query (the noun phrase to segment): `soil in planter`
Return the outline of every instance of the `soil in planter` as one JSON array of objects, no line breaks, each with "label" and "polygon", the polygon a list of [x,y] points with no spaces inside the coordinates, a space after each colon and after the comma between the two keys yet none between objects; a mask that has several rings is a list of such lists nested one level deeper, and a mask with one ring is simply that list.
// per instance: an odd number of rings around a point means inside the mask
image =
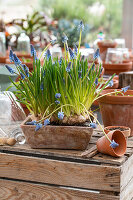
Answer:
[{"label": "soil in planter", "polygon": [[118,127],[116,128],[112,128],[106,129],[112,131],[117,129],[121,131],[129,130],[127,129],[129,128],[124,128]]}]

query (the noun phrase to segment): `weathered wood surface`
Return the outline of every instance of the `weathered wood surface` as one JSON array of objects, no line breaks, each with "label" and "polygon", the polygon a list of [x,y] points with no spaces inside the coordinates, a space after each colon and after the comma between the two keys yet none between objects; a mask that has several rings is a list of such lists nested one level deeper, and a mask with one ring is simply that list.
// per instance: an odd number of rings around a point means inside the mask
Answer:
[{"label": "weathered wood surface", "polygon": [[30,183],[19,181],[20,182],[8,180],[1,180],[0,178],[0,199],[3,200],[119,200],[119,196],[116,196],[112,194],[100,194],[100,192],[99,191],[95,192],[87,190],[76,190],[72,188],[58,187],[41,184]]},{"label": "weathered wood surface", "polygon": [[61,161],[41,158],[22,156],[21,156],[10,154],[1,153],[0,156],[0,177],[6,177],[14,179],[19,179],[23,180],[39,182],[60,185],[65,185],[75,187],[92,189],[101,190],[111,191],[115,191],[119,192],[120,188],[120,183],[119,178],[120,170],[118,167],[108,166],[103,166],[91,164],[87,164],[74,162]]},{"label": "weathered wood surface", "polygon": [[[67,199],[76,200],[107,200],[131,200],[132,194],[131,188],[133,176],[132,165],[133,167],[133,137],[128,138],[126,154],[120,158],[116,158],[98,153],[96,147],[96,142],[102,135],[100,131],[95,131],[85,152],[81,151],[45,149],[31,149],[27,144],[23,145],[16,145],[12,147],[8,146],[0,146],[0,195],[5,195],[5,200],[9,199],[14,200],[20,199],[28,200],[33,199],[60,200],[69,200]],[[4,200],[3,196],[0,196],[0,199]],[[127,196],[131,199],[126,199]],[[129,192],[127,191],[129,186]],[[86,189],[83,192],[82,189]],[[5,194],[7,191],[7,197]]]},{"label": "weathered wood surface", "polygon": [[119,74],[119,88],[125,87],[129,85],[130,85],[130,89],[133,90],[133,71],[128,71],[130,72],[124,72]]},{"label": "weathered wood surface", "polygon": [[120,193],[120,200],[133,200],[133,177],[128,184],[124,189],[124,191],[123,189]]}]

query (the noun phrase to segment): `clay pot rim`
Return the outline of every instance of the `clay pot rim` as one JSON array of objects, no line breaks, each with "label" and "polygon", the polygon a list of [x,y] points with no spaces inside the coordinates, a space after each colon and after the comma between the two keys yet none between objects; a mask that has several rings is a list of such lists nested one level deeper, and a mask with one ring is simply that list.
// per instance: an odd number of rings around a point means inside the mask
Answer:
[{"label": "clay pot rim", "polygon": [[[104,130],[107,135],[108,133],[108,132],[116,130],[118,130],[122,132],[123,132],[123,133],[125,137],[129,137],[131,133],[131,128],[126,126],[123,126],[116,125],[112,126],[108,126],[104,127]],[[119,130],[119,127],[120,128],[124,129],[125,130]],[[114,128],[114,130],[109,130],[113,128]]]},{"label": "clay pot rim", "polygon": [[[120,126],[118,125],[114,126],[116,125],[112,126],[108,126],[104,127],[104,129],[112,131],[109,129],[112,128],[117,128],[118,127],[119,128],[123,128],[125,130],[131,130],[130,127],[124,126]],[[118,129],[118,130],[119,130],[120,129]]]},{"label": "clay pot rim", "polygon": [[[72,129],[77,127],[81,129],[92,129],[93,131],[93,128],[92,127],[82,126],[72,126],[68,125],[70,126],[56,125],[58,126],[53,125],[49,125],[44,128],[47,128],[49,127],[52,128],[50,127],[55,128],[59,127],[66,128],[71,128]],[[34,127],[35,129],[35,125],[26,125],[25,123],[30,119],[32,118],[29,116],[27,116],[25,120],[20,124],[20,127],[28,127],[26,128],[30,127]]]},{"label": "clay pot rim", "polygon": [[[133,96],[118,96],[108,94],[108,95],[102,97],[98,99],[100,103],[115,104],[121,104],[125,105],[123,104],[129,105],[133,104]],[[103,90],[101,93],[101,95],[103,95],[107,93],[109,93],[115,91],[115,89],[105,89],[107,90]],[[125,94],[129,95],[131,94],[133,95],[133,90],[128,90]],[[122,91],[119,89],[117,89],[117,91]]]},{"label": "clay pot rim", "polygon": [[107,63],[103,62],[103,66],[107,71],[108,69],[113,71],[114,70],[118,70],[118,68],[121,68],[119,69],[121,72],[123,68],[127,68],[126,69],[128,68],[132,68],[132,61],[127,61],[129,62],[117,63]]},{"label": "clay pot rim", "polygon": [[101,40],[103,41],[98,41],[97,44],[99,47],[109,47],[107,46],[112,47],[116,47],[117,45],[118,44],[114,41],[110,42],[112,41],[104,42],[107,40]]}]

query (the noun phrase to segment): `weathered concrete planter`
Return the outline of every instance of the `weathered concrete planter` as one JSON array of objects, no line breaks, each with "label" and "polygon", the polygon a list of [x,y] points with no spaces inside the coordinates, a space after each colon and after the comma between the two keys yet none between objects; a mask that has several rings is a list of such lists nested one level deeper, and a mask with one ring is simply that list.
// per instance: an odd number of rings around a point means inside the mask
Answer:
[{"label": "weathered concrete planter", "polygon": [[37,131],[35,131],[35,125],[26,125],[25,123],[28,121],[30,121],[30,119],[28,116],[25,121],[21,124],[22,131],[23,131],[26,138],[27,143],[32,147],[30,148],[46,148],[65,149],[73,149],[82,150],[86,149],[91,137],[93,130],[91,127],[75,126],[53,126],[49,125],[45,127],[43,127]]}]

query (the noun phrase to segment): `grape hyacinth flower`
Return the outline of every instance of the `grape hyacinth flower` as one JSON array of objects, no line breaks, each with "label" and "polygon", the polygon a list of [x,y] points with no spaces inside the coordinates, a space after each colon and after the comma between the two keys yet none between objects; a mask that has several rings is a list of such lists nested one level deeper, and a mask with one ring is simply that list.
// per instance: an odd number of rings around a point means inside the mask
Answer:
[{"label": "grape hyacinth flower", "polygon": [[71,70],[71,62],[69,62],[66,68],[66,72],[70,72]]},{"label": "grape hyacinth flower", "polygon": [[69,48],[70,59],[74,59],[75,57],[75,55],[71,48]]},{"label": "grape hyacinth flower", "polygon": [[74,48],[74,52],[77,57],[78,51],[78,49],[75,43]]},{"label": "grape hyacinth flower", "polygon": [[97,87],[98,83],[98,78],[96,78],[95,80],[95,84]]},{"label": "grape hyacinth flower", "polygon": [[59,61],[59,65],[61,66],[62,62],[62,56]]},{"label": "grape hyacinth flower", "polygon": [[42,129],[42,125],[43,124],[40,123],[36,124],[35,132],[36,131],[38,131],[41,127]]},{"label": "grape hyacinth flower", "polygon": [[51,58],[52,58],[52,56],[50,51],[49,48],[46,52],[47,61],[48,60]]},{"label": "grape hyacinth flower", "polygon": [[83,70],[79,71],[78,76],[80,78],[82,78],[82,71]]},{"label": "grape hyacinth flower", "polygon": [[32,44],[30,44],[31,50],[31,56],[33,56],[36,62],[37,58],[36,51]]},{"label": "grape hyacinth flower", "polygon": [[55,39],[56,40],[51,40],[50,42],[53,46],[55,44],[57,40]]},{"label": "grape hyacinth flower", "polygon": [[61,103],[60,102],[59,100],[55,100],[55,102],[57,105]]},{"label": "grape hyacinth flower", "polygon": [[95,63],[93,63],[91,68],[93,71],[95,67]]},{"label": "grape hyacinth flower", "polygon": [[80,24],[78,26],[78,30],[83,31],[84,30],[84,26],[83,21],[80,21]]},{"label": "grape hyacinth flower", "polygon": [[112,87],[114,83],[112,79],[108,84],[109,87]]},{"label": "grape hyacinth flower", "polygon": [[90,122],[90,127],[94,129],[97,127],[97,124],[92,122],[91,124]]},{"label": "grape hyacinth flower", "polygon": [[64,112],[60,111],[62,112],[58,112],[58,118],[61,120],[63,120],[64,116]]},{"label": "grape hyacinth flower", "polygon": [[44,86],[43,81],[40,86],[40,88],[43,92],[44,89]]},{"label": "grape hyacinth flower", "polygon": [[33,121],[27,122],[26,121],[26,125],[36,125],[36,121],[34,119]]},{"label": "grape hyacinth flower", "polygon": [[49,119],[45,119],[44,122],[44,126],[46,126],[50,124],[50,120]]},{"label": "grape hyacinth flower", "polygon": [[21,78],[24,80],[25,79],[25,75],[21,72],[20,71]]},{"label": "grape hyacinth flower", "polygon": [[24,63],[22,66],[25,73],[28,78],[29,76],[29,69]]},{"label": "grape hyacinth flower", "polygon": [[122,89],[122,90],[124,93],[131,87],[129,86],[131,85],[127,86],[123,88]]},{"label": "grape hyacinth flower", "polygon": [[9,57],[10,61],[10,62],[14,62],[14,57],[12,49],[10,49]]},{"label": "grape hyacinth flower", "polygon": [[17,54],[13,54],[14,60],[14,64],[16,65],[20,65],[21,63],[21,62],[17,56],[15,55]]},{"label": "grape hyacinth flower", "polygon": [[103,69],[103,67],[101,67],[100,74],[102,73]]},{"label": "grape hyacinth flower", "polygon": [[99,49],[97,49],[94,54],[93,56],[94,60],[95,60],[100,57]]},{"label": "grape hyacinth flower", "polygon": [[60,93],[56,93],[55,96],[56,100],[57,99],[61,97],[61,94]]},{"label": "grape hyacinth flower", "polygon": [[16,72],[15,70],[8,65],[5,65],[5,66],[10,73],[13,74]]},{"label": "grape hyacinth flower", "polygon": [[62,35],[62,43],[67,43],[68,38],[65,34],[63,37]]},{"label": "grape hyacinth flower", "polygon": [[110,146],[113,148],[115,148],[119,146],[118,142],[117,144],[114,140],[112,140]]}]

